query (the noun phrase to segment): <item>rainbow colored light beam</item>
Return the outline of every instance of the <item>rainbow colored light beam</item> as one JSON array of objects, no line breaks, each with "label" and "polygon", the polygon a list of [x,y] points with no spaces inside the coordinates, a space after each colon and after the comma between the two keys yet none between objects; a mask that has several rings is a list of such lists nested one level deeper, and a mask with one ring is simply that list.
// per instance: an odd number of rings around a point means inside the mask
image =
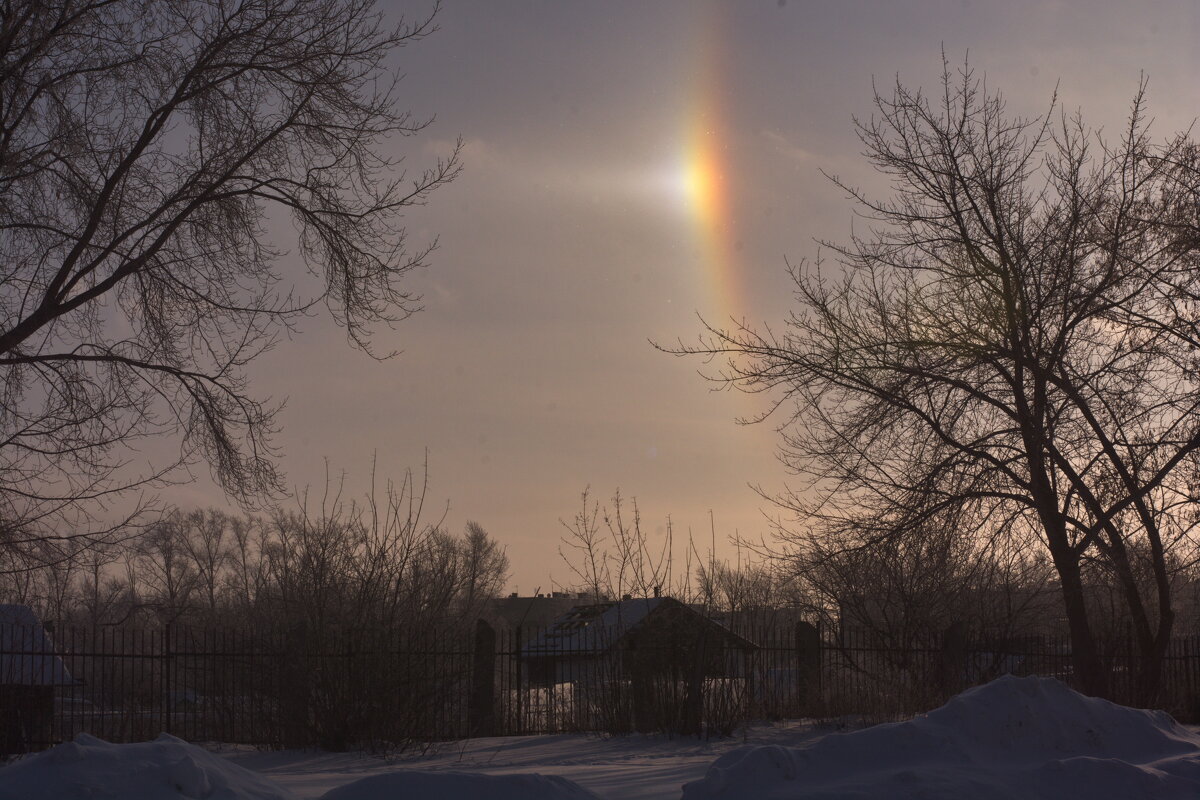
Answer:
[{"label": "rainbow colored light beam", "polygon": [[731,316],[741,318],[745,311],[735,218],[733,168],[728,147],[731,140],[726,79],[728,63],[724,43],[721,4],[714,4],[706,15],[697,46],[698,62],[685,127],[685,149],[682,169],[684,193],[701,247],[703,263],[703,283],[707,292],[706,307],[701,313],[713,324],[724,325]]}]

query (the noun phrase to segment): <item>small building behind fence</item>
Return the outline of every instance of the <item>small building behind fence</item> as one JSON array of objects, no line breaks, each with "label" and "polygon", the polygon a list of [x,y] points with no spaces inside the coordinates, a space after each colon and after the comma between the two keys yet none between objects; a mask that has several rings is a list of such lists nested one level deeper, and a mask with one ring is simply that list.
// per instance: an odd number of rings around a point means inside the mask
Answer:
[{"label": "small building behind fence", "polygon": [[32,750],[49,743],[54,713],[54,689],[75,684],[40,620],[28,606],[0,604],[0,756]]},{"label": "small building behind fence", "polygon": [[569,683],[580,729],[619,731],[627,727],[640,731],[663,730],[681,733],[699,733],[703,721],[714,717],[705,697],[716,687],[726,705],[739,705],[749,696],[751,672],[748,662],[758,646],[672,597],[654,597],[574,606],[520,651],[528,684],[550,688]]}]

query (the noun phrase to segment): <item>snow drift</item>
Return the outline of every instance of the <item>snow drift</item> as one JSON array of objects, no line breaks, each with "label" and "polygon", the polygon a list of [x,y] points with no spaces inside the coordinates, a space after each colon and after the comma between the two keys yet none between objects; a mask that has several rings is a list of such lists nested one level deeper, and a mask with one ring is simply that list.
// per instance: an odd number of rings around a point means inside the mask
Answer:
[{"label": "snow drift", "polygon": [[73,741],[16,762],[0,770],[0,800],[94,800],[98,798],[149,800],[295,800],[295,796],[266,778],[167,734],[162,734],[155,741],[132,744],[111,744],[88,734],[81,734]]},{"label": "snow drift", "polygon": [[1101,800],[1136,797],[1169,800],[1200,797],[1200,737],[1183,728],[1164,712],[1136,710],[1080,695],[1055,679],[1005,677],[958,695],[942,707],[914,720],[829,736],[804,749],[769,746],[742,747],[716,759],[703,779],[684,785],[683,800],[721,799],[756,800],[843,800],[873,798],[948,800],[968,797],[986,800],[1079,797]]},{"label": "snow drift", "polygon": [[[297,800],[296,795],[263,776],[165,733],[153,741],[133,744],[112,744],[82,733],[73,741],[0,768],[0,800],[230,800]],[[528,774],[493,775],[448,771],[397,770],[364,778],[328,791],[321,800],[395,800],[401,798],[440,800],[598,800],[597,796],[568,779],[552,775]]]},{"label": "snow drift", "polygon": [[551,775],[529,774],[488,775],[477,773],[404,770],[368,777],[331,790],[324,795],[321,800],[395,800],[401,798],[449,800],[599,800],[598,796],[565,778]]}]

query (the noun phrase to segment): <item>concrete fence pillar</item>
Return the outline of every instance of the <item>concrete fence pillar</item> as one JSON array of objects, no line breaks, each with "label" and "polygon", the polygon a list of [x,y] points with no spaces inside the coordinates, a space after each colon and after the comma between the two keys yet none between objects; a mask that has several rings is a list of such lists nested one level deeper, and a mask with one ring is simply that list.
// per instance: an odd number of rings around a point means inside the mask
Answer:
[{"label": "concrete fence pillar", "polygon": [[795,628],[797,692],[798,709],[802,714],[811,715],[817,712],[821,696],[821,638],[818,628],[810,623],[800,620]]},{"label": "concrete fence pillar", "polygon": [[474,638],[470,692],[468,704],[468,724],[471,737],[482,737],[495,735],[495,679],[496,635],[495,628],[480,618],[477,622]]}]

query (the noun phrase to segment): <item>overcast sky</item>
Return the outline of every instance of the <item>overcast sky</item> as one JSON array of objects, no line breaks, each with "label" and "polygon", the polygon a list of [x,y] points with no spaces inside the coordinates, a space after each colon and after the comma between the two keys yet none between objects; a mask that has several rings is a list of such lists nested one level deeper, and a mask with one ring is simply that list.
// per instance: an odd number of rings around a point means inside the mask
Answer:
[{"label": "overcast sky", "polygon": [[[1188,125],[1200,110],[1200,3],[841,2],[600,0],[523,2],[444,0],[438,33],[398,54],[404,105],[436,120],[420,137],[396,144],[414,170],[447,152],[456,136],[466,140],[463,175],[407,219],[414,243],[440,238],[430,268],[409,283],[424,296],[424,311],[377,338],[380,347],[405,351],[384,364],[353,351],[327,321],[314,320],[254,366],[250,374],[257,393],[287,400],[278,441],[290,486],[322,485],[326,461],[361,493],[375,453],[382,479],[429,460],[428,518],[456,530],[475,519],[505,546],[512,562],[511,588],[525,594],[572,583],[558,553],[562,519],[573,517],[585,486],[602,500],[617,490],[639,502],[644,528],[656,539],[670,516],[678,539],[692,532],[701,551],[709,546],[711,514],[719,547],[735,531],[751,539],[768,533],[771,510],[749,486],[777,493],[788,479],[773,455],[777,437],[770,425],[738,426],[734,419],[765,409],[765,399],[714,392],[696,372],[703,364],[662,355],[648,343],[696,339],[698,315],[779,324],[791,304],[784,263],[816,256],[814,238],[845,239],[853,209],[819,170],[868,186],[880,185],[859,156],[851,118],[870,116],[873,83],[937,87],[942,49],[956,67],[966,57],[1018,114],[1044,113],[1056,86],[1063,107],[1115,132],[1143,71],[1149,77],[1149,103],[1160,138]],[[223,503],[203,478],[168,495],[183,505]],[[384,2],[388,15],[401,6],[422,14],[429,4]]]}]

